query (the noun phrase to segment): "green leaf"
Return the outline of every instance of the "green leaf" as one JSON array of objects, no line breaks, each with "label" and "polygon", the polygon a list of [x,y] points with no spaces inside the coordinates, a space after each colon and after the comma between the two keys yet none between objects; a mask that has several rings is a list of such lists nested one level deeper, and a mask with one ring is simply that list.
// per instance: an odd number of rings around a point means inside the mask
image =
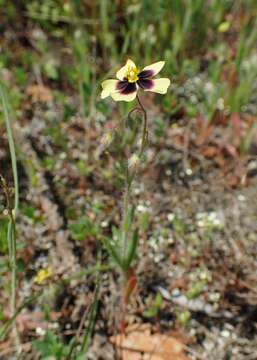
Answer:
[{"label": "green leaf", "polygon": [[95,225],[88,219],[83,218],[69,225],[69,230],[70,228],[72,238],[75,240],[82,241],[92,236],[92,237],[96,237],[97,235],[97,229]]},{"label": "green leaf", "polygon": [[203,291],[206,285],[206,281],[199,281],[194,284],[193,284],[191,288],[187,291],[186,296],[189,299],[193,299],[198,297]]},{"label": "green leaf", "polygon": [[134,219],[135,213],[135,206],[132,206],[129,210],[127,214],[123,225],[123,229],[125,233],[128,233],[129,232]]},{"label": "green leaf", "polygon": [[161,294],[159,293],[157,293],[153,304],[150,308],[145,311],[143,315],[148,318],[154,317],[157,316],[160,310],[161,306],[163,302],[163,299]]},{"label": "green leaf", "polygon": [[123,271],[126,270],[126,267],[124,267],[124,264],[121,257],[118,254],[115,249],[113,245],[111,244],[110,239],[103,238],[103,242],[106,249],[113,260]]},{"label": "green leaf", "polygon": [[138,244],[139,237],[138,234],[138,229],[137,229],[135,230],[134,230],[132,238],[130,242],[129,243],[128,253],[126,263],[126,268],[128,268],[134,259],[135,257]]},{"label": "green leaf", "polygon": [[155,306],[159,308],[158,309],[160,308],[163,302],[163,299],[161,294],[159,293],[157,293],[155,300]]},{"label": "green leaf", "polygon": [[191,317],[191,314],[189,310],[186,310],[176,314],[177,321],[182,325],[185,326],[187,326],[189,321],[190,321]]},{"label": "green leaf", "polygon": [[5,253],[7,253],[8,247],[7,237],[8,219],[0,219],[0,252]]},{"label": "green leaf", "polygon": [[118,244],[120,240],[121,236],[120,231],[117,227],[113,226],[112,227],[112,234],[113,238],[112,236],[113,241],[117,243]]},{"label": "green leaf", "polygon": [[150,308],[146,310],[143,312],[143,316],[147,318],[151,318],[157,316],[158,314],[158,309],[155,308],[157,307],[150,307]]},{"label": "green leaf", "polygon": [[69,347],[64,344],[63,344],[61,340],[54,335],[51,331],[48,331],[45,335],[43,339],[37,340],[32,343],[34,348],[40,352],[41,354],[43,359],[45,359],[50,356],[54,357],[56,360],[60,360],[64,358],[67,354]]}]

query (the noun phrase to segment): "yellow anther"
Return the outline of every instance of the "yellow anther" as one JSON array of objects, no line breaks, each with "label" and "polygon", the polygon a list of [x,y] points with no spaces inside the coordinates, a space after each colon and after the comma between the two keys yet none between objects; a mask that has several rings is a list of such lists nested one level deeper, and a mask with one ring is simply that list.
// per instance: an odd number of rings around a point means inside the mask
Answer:
[{"label": "yellow anther", "polygon": [[128,81],[132,83],[137,81],[138,80],[138,76],[139,70],[135,67],[129,67],[127,73],[127,77]]}]

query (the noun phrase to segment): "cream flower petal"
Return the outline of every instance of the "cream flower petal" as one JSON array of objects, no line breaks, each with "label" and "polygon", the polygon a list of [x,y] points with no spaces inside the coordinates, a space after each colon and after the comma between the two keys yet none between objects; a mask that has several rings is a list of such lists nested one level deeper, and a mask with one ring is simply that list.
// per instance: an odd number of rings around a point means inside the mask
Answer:
[{"label": "cream flower petal", "polygon": [[165,64],[165,61],[161,61],[154,63],[148,66],[144,67],[141,73],[147,72],[144,74],[149,74],[149,77],[152,77],[159,73]]},{"label": "cream flower petal", "polygon": [[136,98],[137,92],[137,90],[132,93],[128,94],[123,94],[118,92],[110,94],[112,95],[110,96],[114,99],[112,100],[119,101],[124,101],[128,102],[132,101]]},{"label": "cream flower petal", "polygon": [[151,87],[143,89],[146,91],[149,91],[161,94],[166,94],[167,92],[167,90],[170,84],[170,79],[166,78],[161,78],[157,79],[154,79],[150,80],[152,83]]},{"label": "cream flower petal", "polygon": [[101,93],[101,98],[103,99],[107,97],[112,93],[117,91],[117,85],[119,81],[118,80],[110,79],[102,82],[102,84],[101,84],[103,89]]},{"label": "cream flower petal", "polygon": [[124,78],[127,74],[128,68],[136,68],[136,66],[134,62],[130,59],[128,59],[126,63],[121,69],[117,71],[116,76],[119,80],[123,80]]}]

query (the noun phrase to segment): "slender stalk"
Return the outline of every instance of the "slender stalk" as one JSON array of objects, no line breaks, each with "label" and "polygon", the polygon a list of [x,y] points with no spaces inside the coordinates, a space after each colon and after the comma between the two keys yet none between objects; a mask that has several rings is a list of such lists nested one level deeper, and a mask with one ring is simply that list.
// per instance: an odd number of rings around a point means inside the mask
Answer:
[{"label": "slender stalk", "polygon": [[140,158],[143,154],[144,150],[147,143],[148,137],[148,133],[147,129],[148,125],[147,113],[138,95],[136,97],[141,110],[143,113],[144,122],[143,127],[143,131],[141,143],[141,147],[139,155]]},{"label": "slender stalk", "polygon": [[[16,232],[16,226],[15,219],[13,216],[12,212],[10,213],[10,217],[11,229],[12,229],[11,233],[12,255],[11,267],[12,271],[11,282],[11,316],[14,316],[16,312],[16,308],[17,306],[16,302],[17,282],[17,262],[16,264],[17,257],[17,253]],[[18,332],[16,324],[16,321],[14,321],[13,326],[13,332],[16,345],[18,353],[20,350],[20,341]]]},{"label": "slender stalk", "polygon": [[[136,170],[130,174],[128,165],[127,163],[126,174],[125,185],[125,189],[123,205],[123,246],[122,251],[123,259],[125,259],[128,245],[128,231],[126,231],[126,222],[130,208],[129,203],[130,205],[130,198],[132,185],[136,174]],[[143,129],[139,154],[139,158],[141,158],[144,152],[147,143],[148,137],[148,129],[147,131],[148,124],[147,113],[138,95],[136,97],[139,106],[138,106],[131,110],[128,115],[128,119],[130,118],[132,114],[136,111],[141,111],[143,114]]]},{"label": "slender stalk", "polygon": [[[9,197],[8,190],[6,191],[7,197],[7,201],[9,220],[7,237],[8,235],[8,241],[9,255],[12,274],[11,279],[11,317],[14,317],[16,312],[16,295],[17,279],[16,248],[16,219],[18,211],[19,203],[19,188],[17,166],[17,161],[15,149],[13,133],[11,123],[9,116],[8,106],[5,94],[3,89],[0,84],[0,94],[2,101],[4,116],[7,132],[8,141],[11,158],[12,169],[14,182],[14,208],[12,208]],[[17,350],[19,352],[20,346],[19,335],[17,329],[16,323],[16,319],[14,319],[13,326],[13,332],[16,344]]]},{"label": "slender stalk", "polygon": [[0,86],[0,93],[2,101],[4,115],[7,132],[9,146],[11,157],[12,168],[14,183],[15,194],[14,205],[14,218],[16,218],[16,214],[18,210],[19,202],[19,193],[18,178],[17,165],[17,161],[15,149],[13,133],[9,116],[8,108],[5,94],[1,85]]},{"label": "slender stalk", "polygon": [[[137,166],[133,167],[134,166],[130,167],[129,160],[127,163],[125,181],[125,189],[123,201],[123,210],[121,230],[122,262],[126,263],[127,259],[129,242],[130,238],[131,240],[130,233],[132,230],[132,221],[133,221],[131,212],[132,210],[130,202],[131,193],[133,182],[137,173]],[[134,289],[136,285],[136,275],[131,267],[127,267],[124,269],[122,269],[123,286],[122,287],[122,296],[121,294],[122,302],[120,324],[120,330],[122,337],[124,334],[126,325],[125,321],[128,302],[130,296]],[[138,95],[136,96],[138,104],[139,105],[134,108],[128,113],[127,120],[131,119],[132,114],[137,111],[143,113],[143,126],[141,142],[140,147],[138,154],[134,154],[136,162],[141,160],[147,143],[148,137],[148,122],[147,113]],[[126,120],[122,122],[122,134],[125,130]]]},{"label": "slender stalk", "polygon": [[123,247],[122,251],[123,259],[127,258],[126,257],[127,248],[128,242],[128,238],[126,228],[126,223],[129,210],[129,204],[131,189],[131,183],[129,177],[129,173],[128,166],[127,164],[126,175],[126,181],[124,197],[123,208],[123,224],[122,237]]},{"label": "slender stalk", "polygon": [[[95,105],[96,93],[96,79],[97,61],[96,57],[97,51],[97,25],[95,22],[92,28],[93,32],[92,43],[92,55],[91,55],[94,62],[95,63],[90,65],[92,65],[92,88],[89,107],[90,107],[89,117],[91,124],[93,123],[96,111]],[[93,8],[93,18],[95,19],[97,16],[97,2],[95,2]]]},{"label": "slender stalk", "polygon": [[80,271],[73,274],[68,277],[61,280],[61,283],[66,284],[68,284],[71,280],[76,279],[87,276],[93,274],[97,272],[104,272],[113,269],[113,266],[108,264],[109,265],[97,265],[85,270]]}]

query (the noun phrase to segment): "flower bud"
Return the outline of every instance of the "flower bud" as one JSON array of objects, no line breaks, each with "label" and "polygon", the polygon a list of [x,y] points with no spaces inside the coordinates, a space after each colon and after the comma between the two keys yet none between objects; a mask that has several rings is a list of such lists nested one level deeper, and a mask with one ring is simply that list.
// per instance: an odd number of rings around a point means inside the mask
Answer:
[{"label": "flower bud", "polygon": [[109,133],[104,134],[101,140],[101,146],[102,148],[106,148],[109,147],[109,146],[111,143],[113,139],[113,133],[111,132],[107,132]]},{"label": "flower bud", "polygon": [[129,159],[128,161],[128,165],[129,169],[134,170],[136,170],[138,166],[140,163],[140,158],[137,154],[133,154]]}]

